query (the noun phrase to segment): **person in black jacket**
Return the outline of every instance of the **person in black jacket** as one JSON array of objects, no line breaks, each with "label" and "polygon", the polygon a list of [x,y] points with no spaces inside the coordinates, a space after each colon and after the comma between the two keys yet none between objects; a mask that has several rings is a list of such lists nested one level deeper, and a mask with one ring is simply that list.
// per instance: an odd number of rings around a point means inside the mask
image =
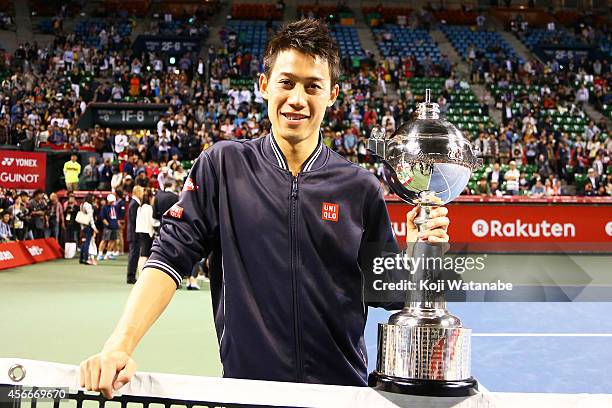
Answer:
[{"label": "person in black jacket", "polygon": [[[182,275],[207,253],[210,270],[210,288],[224,377],[360,386],[367,386],[367,363],[364,336],[368,300],[364,296],[365,281],[369,279],[374,258],[399,252],[393,233],[380,182],[373,174],[338,155],[323,144],[319,129],[326,110],[334,104],[339,92],[339,51],[325,24],[317,20],[307,19],[285,25],[268,44],[264,61],[265,73],[259,77],[259,88],[267,102],[272,131],[267,137],[245,141],[221,141],[204,151],[195,162],[185,183],[178,202],[164,214],[159,237],[154,242],[151,256],[130,296],[122,318],[102,351],[81,363],[81,386],[98,390],[107,398],[132,378],[136,365],[131,356],[141,338],[166,307],[181,282]],[[426,231],[418,233],[413,221],[419,210],[412,210],[407,217],[407,236],[410,241],[447,242],[447,209],[440,207],[434,210]],[[380,306],[397,306],[381,302]]]},{"label": "person in black jacket", "polygon": [[168,179],[164,182],[163,190],[159,190],[156,194],[153,206],[153,217],[161,222],[163,216],[172,206],[178,202],[179,196],[172,190],[173,184],[172,180]]},{"label": "person in black jacket", "polygon": [[[174,193],[173,188],[173,181],[169,179],[164,182],[164,189],[157,192],[155,196],[153,207],[153,218],[160,221],[160,226],[164,214],[178,202],[179,198],[178,194]],[[184,271],[181,277],[188,279],[187,290],[199,290],[200,288],[197,282],[197,277],[199,269],[195,267],[190,271]]]},{"label": "person in black jacket", "polygon": [[136,220],[138,209],[141,205],[144,189],[139,186],[134,186],[132,193],[132,198],[129,203],[128,210],[127,235],[127,239],[129,247],[127,271],[127,283],[132,284],[136,283],[136,275],[138,263],[138,259],[140,255],[140,247],[138,237],[135,231],[136,225]]}]

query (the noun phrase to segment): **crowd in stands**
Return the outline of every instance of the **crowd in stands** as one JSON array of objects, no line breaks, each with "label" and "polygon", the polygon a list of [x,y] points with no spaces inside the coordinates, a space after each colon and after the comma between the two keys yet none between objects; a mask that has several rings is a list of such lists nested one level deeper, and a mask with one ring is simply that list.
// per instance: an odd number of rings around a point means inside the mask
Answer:
[{"label": "crowd in stands", "polygon": [[[269,133],[266,105],[257,87],[257,74],[262,71],[262,55],[254,54],[245,39],[228,24],[218,32],[224,46],[205,49],[198,55],[186,53],[172,60],[162,53],[133,54],[128,34],[122,37],[128,20],[84,27],[87,37],[59,31],[51,45],[24,44],[2,62],[3,79],[0,88],[0,144],[16,145],[23,149],[53,147],[78,152],[82,164],[63,167],[68,197],[78,190],[112,191],[118,202],[136,186],[159,190],[169,181],[175,191],[180,192],[192,161],[204,149],[221,140],[256,138]],[[411,92],[413,78],[440,77],[442,86],[433,93],[443,112],[452,112],[455,94],[469,90],[471,83],[486,84],[489,94],[476,102],[478,114],[488,118],[489,109],[501,109],[503,124],[497,125],[488,120],[464,131],[482,153],[487,166],[467,188],[466,194],[551,196],[562,195],[612,196],[612,143],[606,121],[593,122],[581,107],[588,102],[597,107],[609,102],[611,73],[609,61],[570,61],[563,67],[555,60],[543,63],[536,60],[520,61],[497,49],[496,59],[485,58],[485,51],[472,47],[465,58],[470,68],[469,78],[460,76],[446,55],[438,58],[392,55],[377,61],[372,50],[365,50],[359,60],[343,54],[340,98],[328,112],[323,125],[323,142],[332,149],[379,175],[379,167],[366,149],[366,138],[376,124],[391,132],[411,118],[415,105],[424,95]],[[0,207],[9,217],[12,238],[55,236],[66,240],[74,236],[74,220],[69,208],[71,198],[60,205],[56,194],[45,195],[38,191],[32,195],[3,190]],[[77,120],[91,102],[126,102],[165,103],[169,107],[154,129],[113,130],[97,126],[87,129],[77,128]],[[148,33],[205,36],[210,35],[205,16],[161,17],[150,26]],[[393,41],[383,24],[374,34],[376,43],[389,44]],[[106,194],[92,202],[97,214],[105,205]],[[270,21],[264,24],[268,38],[279,25]],[[393,97],[387,87],[400,91],[400,98]],[[559,115],[576,122],[556,122]],[[423,19],[411,20],[416,27],[423,26]]]}]

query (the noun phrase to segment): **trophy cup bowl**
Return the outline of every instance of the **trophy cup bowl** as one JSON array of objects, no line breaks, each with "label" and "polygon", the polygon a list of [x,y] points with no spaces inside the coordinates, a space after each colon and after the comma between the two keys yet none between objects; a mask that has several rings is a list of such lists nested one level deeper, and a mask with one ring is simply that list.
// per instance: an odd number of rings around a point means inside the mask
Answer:
[{"label": "trophy cup bowl", "polygon": [[[408,290],[405,307],[390,317],[389,322],[378,326],[378,350],[376,370],[369,376],[369,385],[375,389],[404,394],[442,396],[471,396],[477,391],[477,383],[470,373],[470,356],[471,330],[462,326],[460,319],[447,312],[444,292]],[[414,223],[420,231],[424,231],[432,209],[450,202],[459,196],[469,181],[472,171],[482,164],[471,144],[454,125],[439,116],[439,106],[431,101],[431,91],[427,89],[424,103],[418,105],[416,119],[400,126],[391,137],[387,137],[383,129],[374,128],[368,142],[368,149],[383,162],[384,169],[383,174],[392,191],[405,202],[422,207]],[[413,257],[439,257],[444,255],[440,246],[419,242],[414,247]],[[438,280],[437,271],[421,267],[409,279],[416,281],[422,279]]]}]

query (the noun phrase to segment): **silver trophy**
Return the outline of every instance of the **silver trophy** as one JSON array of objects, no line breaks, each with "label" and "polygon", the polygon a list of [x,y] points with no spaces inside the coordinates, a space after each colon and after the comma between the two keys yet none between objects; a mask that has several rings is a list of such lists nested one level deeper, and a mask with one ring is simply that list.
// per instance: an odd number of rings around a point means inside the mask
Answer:
[{"label": "silver trophy", "polygon": [[[379,390],[408,394],[440,396],[462,396],[475,394],[478,382],[470,375],[470,354],[471,330],[462,326],[460,319],[447,311],[444,291],[409,290],[404,309],[390,317],[389,322],[378,326],[378,350],[376,370],[369,376],[369,385]],[[385,178],[393,192],[406,202],[422,206],[415,222],[420,231],[424,230],[432,209],[450,202],[459,196],[469,181],[472,171],[482,164],[471,144],[454,125],[439,116],[439,105],[431,102],[431,91],[427,89],[424,103],[418,104],[416,119],[399,127],[391,137],[386,137],[384,129],[374,128],[368,141],[368,149],[382,160]],[[413,258],[443,256],[443,249],[439,246],[421,242],[414,245]],[[418,280],[429,279],[431,283],[437,281],[439,271],[422,267],[409,277],[418,285]]]}]

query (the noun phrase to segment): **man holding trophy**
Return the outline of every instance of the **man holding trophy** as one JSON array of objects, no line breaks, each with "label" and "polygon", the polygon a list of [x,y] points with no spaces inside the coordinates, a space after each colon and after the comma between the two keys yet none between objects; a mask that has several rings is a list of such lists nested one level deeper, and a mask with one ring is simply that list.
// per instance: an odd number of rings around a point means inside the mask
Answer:
[{"label": "man holding trophy", "polygon": [[[131,379],[137,367],[131,357],[139,341],[163,311],[181,282],[181,275],[208,253],[213,311],[225,377],[265,380],[361,386],[369,384],[364,331],[368,311],[363,289],[374,258],[399,252],[379,181],[371,173],[337,155],[322,143],[320,126],[327,108],[333,105],[339,93],[339,51],[324,22],[308,19],[288,24],[269,42],[264,60],[265,72],[259,79],[259,88],[267,101],[272,130],[270,135],[255,140],[219,142],[199,155],[177,203],[165,214],[159,238],[154,243],[151,256],[131,293],[121,319],[100,353],[81,363],[81,385],[109,396]],[[400,196],[420,205],[407,214],[407,241],[436,244],[448,242],[446,208],[440,205],[455,197],[440,197],[433,177],[419,203],[407,178],[423,181],[434,164],[430,155],[419,162],[397,158],[397,145],[377,132],[370,148],[385,161],[390,183],[399,183]],[[383,330],[384,356],[370,385],[404,393],[405,383],[389,387],[396,375],[421,372],[392,368],[391,342],[415,339],[417,320],[427,314],[429,324],[440,319],[451,328],[460,326],[458,319],[436,310],[444,305],[437,298],[398,316],[388,326],[410,324],[413,329]],[[427,379],[446,380],[443,374],[451,370],[443,366]],[[398,354],[392,360],[399,363],[408,357]],[[459,143],[455,155],[466,154]],[[381,302],[387,309],[398,305]],[[443,334],[457,337],[463,334],[456,332]],[[439,143],[431,149],[446,147]]]}]

